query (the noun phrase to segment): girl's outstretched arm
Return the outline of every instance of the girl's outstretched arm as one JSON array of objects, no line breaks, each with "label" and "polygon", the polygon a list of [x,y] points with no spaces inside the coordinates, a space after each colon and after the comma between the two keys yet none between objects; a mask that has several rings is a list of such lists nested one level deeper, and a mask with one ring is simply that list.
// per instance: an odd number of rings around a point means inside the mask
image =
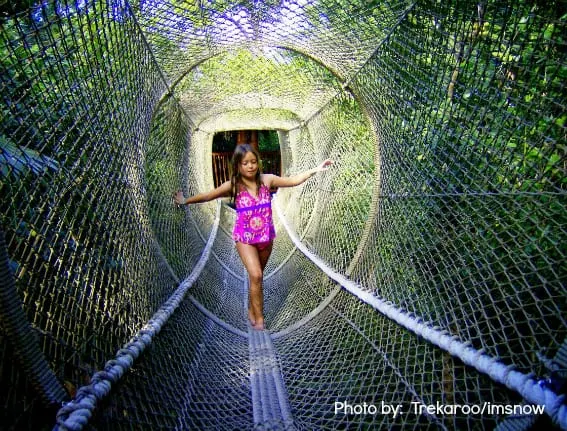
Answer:
[{"label": "girl's outstretched arm", "polygon": [[213,190],[206,192],[200,193],[191,197],[185,198],[181,190],[179,190],[173,194],[174,202],[178,205],[182,205],[206,202],[222,197],[230,196],[231,190],[231,185],[230,181],[226,181],[218,187]]},{"label": "girl's outstretched arm", "polygon": [[268,174],[264,174],[265,182],[269,183],[269,186],[274,188],[285,187],[293,187],[301,184],[304,182],[316,173],[324,171],[328,169],[333,164],[333,160],[327,159],[318,166],[317,167],[292,176],[286,177],[281,177],[276,175]]}]

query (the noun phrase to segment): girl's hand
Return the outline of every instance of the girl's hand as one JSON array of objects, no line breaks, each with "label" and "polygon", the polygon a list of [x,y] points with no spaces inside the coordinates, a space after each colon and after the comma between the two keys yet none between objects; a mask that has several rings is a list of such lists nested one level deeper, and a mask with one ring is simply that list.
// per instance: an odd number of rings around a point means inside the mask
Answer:
[{"label": "girl's hand", "polygon": [[183,191],[178,190],[177,192],[173,194],[173,199],[176,205],[184,205],[185,203],[185,198],[182,192]]},{"label": "girl's hand", "polygon": [[333,161],[329,159],[327,159],[318,166],[317,170],[320,172],[328,170],[333,163]]}]

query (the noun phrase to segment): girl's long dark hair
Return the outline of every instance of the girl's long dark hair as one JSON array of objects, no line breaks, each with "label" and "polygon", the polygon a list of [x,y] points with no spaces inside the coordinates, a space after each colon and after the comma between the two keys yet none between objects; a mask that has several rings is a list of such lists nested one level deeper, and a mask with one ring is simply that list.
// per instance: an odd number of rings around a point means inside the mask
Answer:
[{"label": "girl's long dark hair", "polygon": [[261,185],[261,179],[262,167],[260,155],[258,151],[255,148],[248,144],[236,145],[230,164],[231,186],[231,201],[234,202],[237,192],[237,187],[240,182],[241,184],[241,177],[239,169],[240,164],[245,155],[249,152],[253,153],[257,159],[258,165],[258,169],[255,177],[257,189],[256,194],[258,193]]}]

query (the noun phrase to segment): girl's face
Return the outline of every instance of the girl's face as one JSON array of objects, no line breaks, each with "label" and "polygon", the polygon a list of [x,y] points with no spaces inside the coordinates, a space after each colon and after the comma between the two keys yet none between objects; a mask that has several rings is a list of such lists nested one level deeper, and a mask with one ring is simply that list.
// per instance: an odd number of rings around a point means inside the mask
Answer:
[{"label": "girl's face", "polygon": [[239,171],[242,177],[249,179],[254,179],[258,170],[258,161],[255,155],[251,152],[247,152],[242,159],[239,164]]}]

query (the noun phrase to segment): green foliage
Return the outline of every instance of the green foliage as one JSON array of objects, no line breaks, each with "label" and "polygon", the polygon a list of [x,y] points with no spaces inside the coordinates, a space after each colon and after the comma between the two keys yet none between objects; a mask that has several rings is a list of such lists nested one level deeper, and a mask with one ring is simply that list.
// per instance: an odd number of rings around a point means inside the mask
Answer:
[{"label": "green foliage", "polygon": [[263,89],[269,89],[269,94],[274,97],[289,98],[293,94],[293,100],[303,100],[312,94],[316,85],[334,87],[338,87],[336,78],[326,69],[304,55],[285,50],[273,50],[274,55],[261,55],[248,50],[241,49],[232,53],[228,53],[211,58],[193,69],[191,73],[177,84],[176,90],[179,94],[188,93],[207,94],[212,102],[219,102],[233,95],[240,95],[250,93],[261,93]]},{"label": "green foliage", "polygon": [[[437,322],[443,322],[454,331],[468,331],[468,336],[485,348],[487,337],[509,346],[509,352],[497,352],[501,357],[526,350],[516,334],[511,337],[502,328],[502,321],[514,321],[516,332],[528,336],[533,344],[550,343],[563,338],[564,324],[558,317],[564,304],[556,303],[562,289],[556,273],[565,273],[566,250],[558,245],[567,222],[563,196],[567,185],[565,166],[567,158],[565,116],[565,77],[566,16],[552,5],[535,5],[522,2],[510,8],[487,3],[480,23],[477,9],[440,2],[430,10],[413,9],[399,31],[406,38],[402,44],[394,35],[390,45],[384,46],[375,63],[369,62],[368,73],[390,70],[403,85],[386,82],[376,97],[380,103],[382,139],[389,141],[387,157],[396,161],[398,168],[389,170],[383,185],[385,191],[400,194],[382,203],[390,224],[379,233],[378,261],[387,262],[390,299],[394,297],[401,305]],[[470,286],[479,294],[495,299],[490,304],[479,298],[471,298]],[[507,307],[510,302],[522,304],[512,316]],[[513,357],[514,363],[530,364],[530,358]],[[468,318],[478,319],[473,328],[460,322]],[[541,341],[533,338],[538,331],[546,334]],[[437,21],[438,16],[452,16],[450,21]],[[550,326],[561,333],[556,336],[549,333]],[[449,306],[456,317],[448,317],[446,311]],[[484,317],[474,315],[482,306]]]},{"label": "green foliage", "polygon": [[262,131],[264,130],[258,132],[258,140],[259,148],[260,152],[265,151],[278,151],[280,148],[279,140],[277,131],[271,130]]},{"label": "green foliage", "polygon": [[124,293],[134,281],[124,282],[133,269],[126,264],[130,252],[138,246],[130,234],[137,226],[125,226],[115,222],[119,217],[128,224],[129,179],[126,153],[133,140],[130,129],[137,124],[133,119],[141,110],[136,108],[146,101],[144,84],[157,84],[137,75],[131,66],[132,58],[125,58],[126,47],[131,48],[131,35],[125,27],[128,23],[113,20],[104,2],[86,2],[85,10],[77,11],[78,3],[69,2],[70,10],[55,7],[52,1],[33,13],[1,18],[0,57],[2,73],[3,104],[0,119],[0,165],[1,223],[5,229],[17,285],[31,324],[45,335],[42,342],[48,360],[64,364],[56,372],[61,379],[66,379],[79,386],[84,371],[94,369],[126,339],[136,319],[144,318],[151,310],[132,313]]},{"label": "green foliage", "polygon": [[16,1],[4,0],[0,0],[0,14],[4,14],[7,16],[16,14],[28,11],[31,7],[37,4],[37,0],[20,0]]},{"label": "green foliage", "polygon": [[335,99],[333,104],[323,111],[315,121],[320,122],[317,126],[328,133],[324,140],[332,147],[331,158],[336,158],[335,162],[340,165],[340,169],[334,170],[331,183],[328,187],[341,192],[333,195],[331,206],[328,210],[333,216],[325,231],[333,240],[336,245],[333,252],[344,257],[345,261],[349,261],[353,256],[360,242],[370,209],[374,183],[375,167],[374,157],[375,145],[375,139],[369,123],[356,100],[350,97],[341,97]]},{"label": "green foliage", "polygon": [[[533,368],[532,354],[565,337],[565,244],[566,133],[567,15],[561,2],[417,2],[402,22],[396,21],[411,2],[390,2],[341,0],[334,2],[302,2],[307,20],[293,37],[347,33],[354,60],[360,59],[363,42],[381,41],[363,68],[348,79],[358,99],[340,96],[313,107],[322,109],[310,119],[311,130],[323,131],[326,136],[310,136],[341,168],[328,174],[331,198],[322,203],[333,218],[322,218],[330,258],[352,258],[368,223],[373,191],[381,193],[375,236],[376,249],[369,251],[368,271],[383,282],[377,287],[389,290],[387,299],[468,337],[477,348],[493,342],[495,353],[506,361],[516,351],[513,362]],[[108,355],[128,331],[116,319],[118,305],[130,323],[130,304],[121,297],[121,287],[135,285],[136,291],[153,295],[136,260],[153,246],[143,242],[155,233],[169,262],[180,272],[187,266],[169,239],[178,237],[186,221],[182,212],[171,212],[168,196],[179,184],[187,133],[186,120],[172,98],[159,107],[149,127],[145,121],[164,85],[150,74],[153,61],[142,38],[123,23],[111,22],[105,2],[88,2],[89,12],[74,10],[67,16],[48,1],[35,16],[3,17],[0,44],[3,98],[0,143],[1,224],[7,228],[12,261],[31,321],[39,332],[55,327],[43,340],[48,354],[65,358],[72,379]],[[213,105],[248,93],[295,101],[298,110],[316,94],[343,94],[339,80],[325,67],[302,54],[281,48],[265,49],[251,46],[217,55],[194,67],[174,90]],[[211,27],[219,16],[230,21],[238,11],[248,12],[254,31],[285,3],[280,1],[224,0],[193,2],[172,0],[167,5],[189,10],[176,24],[190,32]],[[218,48],[207,30],[188,42],[182,30],[173,35],[163,31],[164,15],[144,16],[156,59],[171,56],[182,70],[188,58],[191,67]],[[56,322],[54,316],[72,317],[77,308],[88,323],[98,317],[98,324],[82,330],[97,335],[96,347],[66,320]],[[276,149],[278,137],[272,132],[260,135],[260,149]],[[352,335],[336,341],[339,351],[349,350],[360,341]],[[280,109],[279,117],[298,120],[292,109]],[[149,302],[139,302],[138,317],[150,312]],[[138,199],[148,199],[134,215],[130,203]],[[241,119],[253,110],[232,110],[233,119]],[[358,383],[347,378],[341,382],[348,390]],[[143,185],[131,184],[143,170]],[[129,196],[130,189],[145,191],[142,196]],[[373,190],[379,167],[380,191]],[[152,227],[146,230],[146,207]],[[124,259],[130,250],[136,259]],[[126,279],[131,270],[136,280]],[[499,355],[504,345],[511,350]]]},{"label": "green foliage", "polygon": [[171,211],[169,197],[173,190],[177,190],[181,182],[180,175],[187,130],[178,106],[172,98],[162,103],[153,118],[151,129],[146,146],[146,153],[144,170],[145,174],[145,185],[147,193],[147,206],[154,233],[160,243],[164,254],[171,266],[181,274],[184,270],[186,263],[182,261],[171,239],[176,237],[185,220],[184,211]]},{"label": "green foliage", "polygon": [[222,132],[217,132],[213,137],[212,152],[232,152],[236,146],[237,136],[234,131],[224,131]]}]

